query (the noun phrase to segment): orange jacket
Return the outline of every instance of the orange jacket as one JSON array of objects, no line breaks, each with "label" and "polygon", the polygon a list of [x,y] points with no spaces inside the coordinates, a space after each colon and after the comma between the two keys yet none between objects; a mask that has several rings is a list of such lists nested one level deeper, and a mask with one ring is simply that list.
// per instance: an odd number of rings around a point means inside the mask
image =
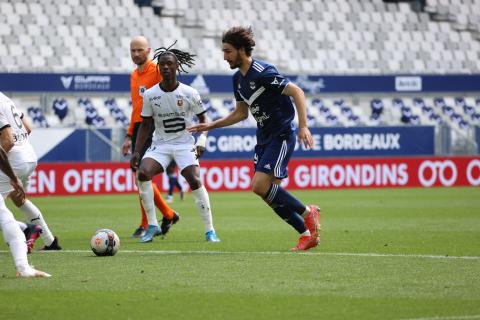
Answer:
[{"label": "orange jacket", "polygon": [[156,63],[150,60],[146,64],[142,72],[140,73],[137,68],[131,73],[130,80],[130,88],[132,104],[132,110],[129,128],[126,135],[131,136],[133,131],[134,123],[141,122],[142,120],[141,115],[143,100],[142,96],[144,91],[159,83],[162,79],[157,67]]}]

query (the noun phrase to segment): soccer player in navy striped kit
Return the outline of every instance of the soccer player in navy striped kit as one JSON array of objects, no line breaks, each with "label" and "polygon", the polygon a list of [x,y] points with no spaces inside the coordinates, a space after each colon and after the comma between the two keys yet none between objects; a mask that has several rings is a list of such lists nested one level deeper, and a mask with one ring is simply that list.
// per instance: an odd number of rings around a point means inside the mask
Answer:
[{"label": "soccer player in navy striped kit", "polygon": [[[223,33],[222,39],[224,58],[229,64],[231,69],[239,69],[233,76],[233,89],[236,100],[236,108],[227,116],[212,122],[199,124],[189,128],[189,132],[199,132],[232,125],[246,119],[250,110],[257,123],[257,144],[255,148],[254,163],[255,172],[252,183],[252,191],[262,198],[280,217],[294,228],[300,235],[299,241],[292,251],[306,250],[317,246],[320,240],[319,233],[319,225],[320,211],[316,205],[305,205],[287,191],[280,186],[281,180],[287,177],[287,166],[295,146],[295,130],[293,122],[296,107],[299,125],[297,135],[299,143],[303,143],[306,148],[311,148],[313,144],[313,139],[307,124],[306,102],[303,90],[280,74],[273,65],[252,58],[251,54],[255,43],[251,27],[234,27]],[[295,107],[292,102],[290,98],[294,99]]]}]

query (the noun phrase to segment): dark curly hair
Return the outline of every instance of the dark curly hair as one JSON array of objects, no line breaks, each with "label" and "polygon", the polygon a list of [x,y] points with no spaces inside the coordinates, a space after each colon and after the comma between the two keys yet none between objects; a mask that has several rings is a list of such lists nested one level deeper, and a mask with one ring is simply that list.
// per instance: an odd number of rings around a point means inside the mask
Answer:
[{"label": "dark curly hair", "polygon": [[238,50],[243,47],[247,56],[251,56],[251,53],[255,44],[254,35],[251,26],[245,27],[240,26],[236,26],[231,28],[222,34],[222,43],[228,43]]}]

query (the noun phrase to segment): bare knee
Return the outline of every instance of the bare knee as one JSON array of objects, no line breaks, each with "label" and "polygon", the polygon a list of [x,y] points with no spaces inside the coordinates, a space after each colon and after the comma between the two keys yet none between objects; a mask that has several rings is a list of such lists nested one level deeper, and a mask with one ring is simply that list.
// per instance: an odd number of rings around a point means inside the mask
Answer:
[{"label": "bare knee", "polygon": [[201,186],[202,188],[202,183],[200,179],[199,168],[198,166],[194,165],[190,166],[189,166],[182,170],[181,174],[185,179],[188,183],[192,191],[200,188]]},{"label": "bare knee", "polygon": [[9,196],[14,204],[17,208],[22,206],[25,202],[26,200],[25,196],[22,195],[14,191],[10,193]]},{"label": "bare knee", "polygon": [[139,170],[137,172],[137,176],[139,181],[143,182],[146,181],[150,181],[152,178],[150,174],[141,168],[139,168]]}]

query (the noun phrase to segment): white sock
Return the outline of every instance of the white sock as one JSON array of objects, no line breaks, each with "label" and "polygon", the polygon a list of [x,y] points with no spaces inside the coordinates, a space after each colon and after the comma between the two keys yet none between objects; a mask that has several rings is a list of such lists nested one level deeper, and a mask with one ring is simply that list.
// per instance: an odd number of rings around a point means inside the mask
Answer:
[{"label": "white sock", "polygon": [[4,239],[8,245],[12,255],[16,269],[20,272],[30,268],[28,261],[27,254],[27,248],[25,236],[21,230],[17,222],[13,219],[3,223],[1,227],[2,227]]},{"label": "white sock", "polygon": [[309,214],[311,209],[310,208],[307,204],[306,206],[306,210],[305,210],[303,214],[302,212],[302,217],[304,217],[304,218]]},{"label": "white sock", "polygon": [[197,209],[205,225],[205,231],[207,232],[215,229],[213,227],[212,217],[209,198],[206,188],[202,184],[202,187],[192,191]]},{"label": "white sock", "polygon": [[27,224],[21,221],[17,221],[18,224],[21,230],[24,231],[26,228],[27,230]]},{"label": "white sock", "polygon": [[309,230],[307,229],[303,234],[302,232],[301,236],[311,236],[311,234]]},{"label": "white sock", "polygon": [[24,204],[18,208],[25,214],[27,218],[29,223],[33,224],[38,225],[42,228],[41,236],[46,246],[51,245],[54,240],[54,237],[49,228],[43,217],[41,212],[30,200],[26,200]]},{"label": "white sock", "polygon": [[158,226],[154,201],[154,194],[152,185],[151,181],[139,181],[139,191],[141,200],[147,216],[148,224]]}]

